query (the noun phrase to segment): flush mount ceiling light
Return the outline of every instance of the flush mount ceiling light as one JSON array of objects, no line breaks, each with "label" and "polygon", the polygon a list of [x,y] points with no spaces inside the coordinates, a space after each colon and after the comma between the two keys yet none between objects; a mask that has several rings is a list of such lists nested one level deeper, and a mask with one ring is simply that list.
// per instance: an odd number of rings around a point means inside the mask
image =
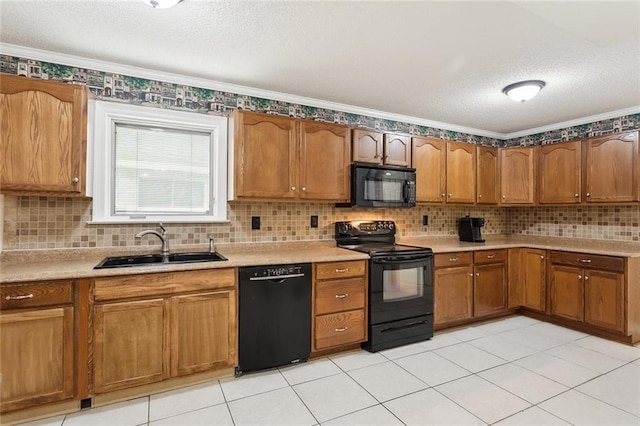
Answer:
[{"label": "flush mount ceiling light", "polygon": [[183,0],[142,0],[144,3],[149,5],[153,7],[154,8],[162,9],[169,8],[173,7],[182,1]]},{"label": "flush mount ceiling light", "polygon": [[517,102],[524,102],[534,97],[546,84],[544,81],[538,80],[528,80],[511,84],[507,86],[503,89],[503,93],[513,100]]}]

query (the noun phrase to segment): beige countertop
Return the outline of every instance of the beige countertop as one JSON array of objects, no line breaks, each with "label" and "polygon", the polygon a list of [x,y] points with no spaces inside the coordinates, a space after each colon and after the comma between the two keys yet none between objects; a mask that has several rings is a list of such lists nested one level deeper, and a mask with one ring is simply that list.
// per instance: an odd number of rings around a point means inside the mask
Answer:
[{"label": "beige countertop", "polygon": [[431,248],[436,253],[458,252],[522,247],[577,252],[581,253],[625,257],[640,257],[640,243],[614,241],[592,240],[550,237],[491,235],[485,235],[485,243],[476,243],[460,242],[457,237],[405,237],[399,238],[399,242],[405,244]]},{"label": "beige countertop", "polygon": [[[219,245],[216,250],[228,259],[228,261],[141,266],[93,270],[104,257],[134,254],[145,254],[158,251],[148,249],[132,251],[76,249],[52,251],[34,251],[19,253],[5,253],[0,264],[0,283],[77,278],[88,278],[146,273],[167,272],[263,265],[321,262],[368,259],[368,255],[353,251],[335,247],[335,241],[325,242],[271,243],[236,244],[232,245]],[[203,251],[203,247],[195,247],[191,250],[187,250],[183,247],[175,252]]]},{"label": "beige countertop", "polygon": [[[105,257],[122,255],[154,253],[158,251],[147,247],[136,249],[81,249],[25,251],[6,252],[0,255],[0,283],[78,278],[86,278],[159,272],[166,272],[248,266],[369,259],[366,254],[335,247],[335,242],[330,240],[319,242],[219,244],[216,250],[226,257],[229,261],[128,267],[96,270],[92,268]],[[486,243],[472,243],[460,242],[457,237],[434,237],[430,236],[404,237],[399,238],[400,243],[432,248],[435,253],[441,253],[522,247],[556,250],[624,257],[640,257],[640,243],[521,236],[485,235]],[[206,251],[206,247],[182,247],[175,252]]]}]

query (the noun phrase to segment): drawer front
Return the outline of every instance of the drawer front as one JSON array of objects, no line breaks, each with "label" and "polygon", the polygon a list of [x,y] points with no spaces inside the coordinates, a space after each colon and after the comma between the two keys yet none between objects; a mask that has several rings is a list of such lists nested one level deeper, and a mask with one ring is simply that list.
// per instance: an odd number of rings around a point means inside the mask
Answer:
[{"label": "drawer front", "polygon": [[1,285],[0,290],[1,297],[0,304],[0,308],[3,310],[33,307],[37,307],[72,304],[73,300],[72,283],[71,279],[62,281],[54,281],[31,283]]},{"label": "drawer front", "polygon": [[366,327],[364,310],[360,309],[341,313],[323,315],[315,317],[315,349],[317,350],[349,344],[361,342],[366,339],[365,332]]},{"label": "drawer front", "polygon": [[237,274],[235,268],[226,268],[222,269],[215,269],[179,272],[147,274],[95,279],[94,296],[96,301],[124,299],[187,292],[209,290],[232,287],[236,286]]},{"label": "drawer front", "polygon": [[364,308],[365,306],[365,285],[364,278],[353,278],[351,279],[330,281],[320,282],[316,284],[315,302],[315,315],[324,314]]},{"label": "drawer front", "polygon": [[363,276],[365,273],[365,261],[347,261],[343,262],[316,263],[316,278],[319,280],[328,279],[345,278],[359,276]]},{"label": "drawer front", "polygon": [[472,264],[473,260],[473,252],[455,252],[451,253],[436,254],[434,257],[434,265],[437,269],[439,267],[460,266]]},{"label": "drawer front", "polygon": [[474,263],[477,264],[499,263],[507,261],[507,250],[500,249],[498,250],[483,250],[474,252]]},{"label": "drawer front", "polygon": [[601,269],[619,272],[624,272],[624,258],[577,253],[553,251],[551,253],[551,261],[555,264],[562,264],[590,268]]}]

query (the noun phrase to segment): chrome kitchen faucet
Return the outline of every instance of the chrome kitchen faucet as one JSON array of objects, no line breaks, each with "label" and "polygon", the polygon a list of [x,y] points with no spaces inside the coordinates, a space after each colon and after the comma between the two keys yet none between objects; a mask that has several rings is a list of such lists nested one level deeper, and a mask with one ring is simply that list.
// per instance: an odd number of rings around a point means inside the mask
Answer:
[{"label": "chrome kitchen faucet", "polygon": [[138,233],[135,237],[139,239],[146,235],[151,234],[156,236],[160,239],[162,243],[161,254],[163,256],[169,256],[169,239],[168,234],[162,223],[159,223],[159,227],[162,229],[162,234],[154,230],[145,230]]}]

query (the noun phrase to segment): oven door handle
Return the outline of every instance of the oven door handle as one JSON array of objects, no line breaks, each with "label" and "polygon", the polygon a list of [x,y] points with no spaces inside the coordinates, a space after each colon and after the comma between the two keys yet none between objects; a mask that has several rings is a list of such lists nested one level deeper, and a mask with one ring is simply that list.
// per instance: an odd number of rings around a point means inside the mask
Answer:
[{"label": "oven door handle", "polygon": [[387,257],[373,258],[370,260],[374,263],[383,264],[389,264],[393,265],[402,264],[413,263],[421,261],[425,261],[430,259],[433,257],[430,255],[418,255],[420,256],[406,257],[393,257],[391,258]]}]

